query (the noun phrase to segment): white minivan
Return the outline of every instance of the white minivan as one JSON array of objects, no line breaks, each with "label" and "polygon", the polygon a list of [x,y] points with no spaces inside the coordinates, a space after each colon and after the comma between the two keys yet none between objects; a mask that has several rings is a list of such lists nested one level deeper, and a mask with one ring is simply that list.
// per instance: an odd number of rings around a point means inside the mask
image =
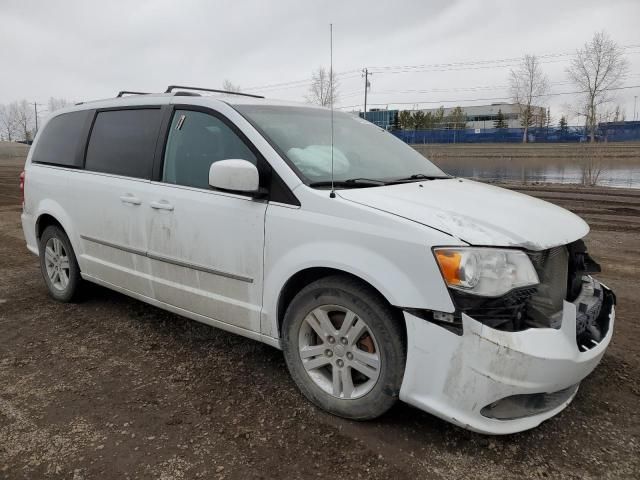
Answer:
[{"label": "white minivan", "polygon": [[80,104],[54,113],[39,132],[30,151],[22,180],[24,196],[22,223],[28,249],[39,256],[44,280],[53,299],[70,302],[84,281],[93,282],[186,317],[282,348],[292,378],[307,399],[333,414],[352,419],[371,419],[385,412],[399,399],[462,427],[482,433],[505,434],[532,428],[564,409],[575,396],[581,381],[597,366],[612,337],[615,295],[590,275],[600,268],[589,256],[581,239],[590,231],[585,221],[564,209],[525,195],[449,175],[391,134],[351,114],[330,111],[308,105],[267,100],[248,94],[198,95],[189,87],[170,87],[163,94],[120,94],[117,98]]}]

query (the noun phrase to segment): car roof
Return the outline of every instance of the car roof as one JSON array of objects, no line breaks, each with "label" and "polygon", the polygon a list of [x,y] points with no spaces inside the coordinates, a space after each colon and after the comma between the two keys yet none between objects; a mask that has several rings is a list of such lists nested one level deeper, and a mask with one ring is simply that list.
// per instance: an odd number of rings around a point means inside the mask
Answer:
[{"label": "car roof", "polygon": [[171,101],[176,97],[188,99],[185,103],[196,105],[209,106],[215,107],[221,102],[232,106],[239,105],[249,105],[295,107],[326,109],[325,107],[299,102],[283,100],[252,97],[239,95],[227,94],[186,95],[178,93],[158,93],[129,95],[118,97],[81,102],[69,107],[55,111],[54,116],[65,113],[82,110],[140,106],[163,105],[171,103],[179,103],[179,100]]}]

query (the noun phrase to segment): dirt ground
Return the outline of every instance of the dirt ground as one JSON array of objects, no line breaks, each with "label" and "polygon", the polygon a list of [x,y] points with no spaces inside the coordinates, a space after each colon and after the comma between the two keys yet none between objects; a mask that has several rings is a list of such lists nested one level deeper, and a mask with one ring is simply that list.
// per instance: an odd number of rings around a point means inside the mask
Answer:
[{"label": "dirt ground", "polygon": [[63,478],[70,479],[137,478],[178,479],[205,478],[329,478],[372,479],[403,478],[437,479],[568,478],[640,478],[640,344],[638,340],[640,297],[640,190],[586,189],[564,186],[516,187],[568,208],[583,216],[593,226],[588,242],[592,255],[603,264],[602,280],[616,291],[619,303],[615,337],[599,368],[585,380],[574,402],[561,414],[531,431],[503,437],[488,437],[468,432],[400,403],[379,420],[359,423],[338,419],[313,408],[294,387],[278,350],[168,313],[97,286],[90,287],[79,304],[59,304],[49,298],[39,272],[37,259],[26,250],[19,223],[20,201],[17,178],[24,159],[0,159],[0,479]]}]

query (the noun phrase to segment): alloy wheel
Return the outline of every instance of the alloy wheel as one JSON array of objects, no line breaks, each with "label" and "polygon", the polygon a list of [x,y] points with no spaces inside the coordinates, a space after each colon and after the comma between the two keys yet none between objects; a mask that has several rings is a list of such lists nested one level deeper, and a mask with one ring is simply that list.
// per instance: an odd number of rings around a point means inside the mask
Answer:
[{"label": "alloy wheel", "polygon": [[53,287],[59,291],[63,291],[68,287],[70,276],[70,264],[68,255],[62,241],[56,237],[52,237],[47,241],[45,248],[45,266],[48,277]]},{"label": "alloy wheel", "polygon": [[299,338],[299,351],[303,366],[314,383],[328,394],[341,399],[353,399],[363,396],[373,389],[380,376],[381,362],[377,340],[365,320],[349,309],[335,305],[326,305],[315,308],[305,318],[300,329]]}]

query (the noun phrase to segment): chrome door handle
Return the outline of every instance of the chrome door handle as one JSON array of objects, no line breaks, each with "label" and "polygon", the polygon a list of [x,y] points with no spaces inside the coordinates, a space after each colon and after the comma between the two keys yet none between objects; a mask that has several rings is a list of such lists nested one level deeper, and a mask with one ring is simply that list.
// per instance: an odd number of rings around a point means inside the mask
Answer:
[{"label": "chrome door handle", "polygon": [[139,205],[141,204],[141,200],[137,197],[133,195],[129,194],[125,194],[127,195],[120,196],[120,200],[124,203],[135,205]]},{"label": "chrome door handle", "polygon": [[174,207],[174,206],[166,201],[151,201],[150,204],[151,208],[158,210],[164,210],[173,211]]}]

